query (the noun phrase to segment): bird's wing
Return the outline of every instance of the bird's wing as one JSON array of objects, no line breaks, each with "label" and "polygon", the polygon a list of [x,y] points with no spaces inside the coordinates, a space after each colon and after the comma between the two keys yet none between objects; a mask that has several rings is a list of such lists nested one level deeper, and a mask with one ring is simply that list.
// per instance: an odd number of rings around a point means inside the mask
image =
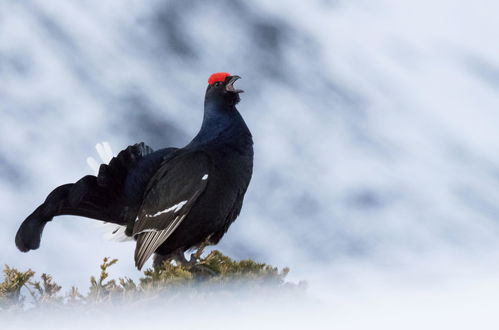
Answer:
[{"label": "bird's wing", "polygon": [[199,196],[203,193],[208,182],[210,162],[208,157],[203,152],[190,152],[179,155],[164,163],[151,180],[146,190],[143,203],[139,211],[132,235],[138,239],[135,252],[135,263],[140,270],[143,265],[159,246],[164,243],[186,217]]}]

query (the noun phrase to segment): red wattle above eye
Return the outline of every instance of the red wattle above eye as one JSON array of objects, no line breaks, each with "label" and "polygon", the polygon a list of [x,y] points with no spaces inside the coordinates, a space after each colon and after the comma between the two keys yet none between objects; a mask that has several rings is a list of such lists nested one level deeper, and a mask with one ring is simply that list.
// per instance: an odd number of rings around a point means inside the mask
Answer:
[{"label": "red wattle above eye", "polygon": [[211,75],[208,80],[208,84],[211,85],[217,82],[222,82],[224,81],[226,77],[230,76],[230,74],[225,72],[219,72]]}]

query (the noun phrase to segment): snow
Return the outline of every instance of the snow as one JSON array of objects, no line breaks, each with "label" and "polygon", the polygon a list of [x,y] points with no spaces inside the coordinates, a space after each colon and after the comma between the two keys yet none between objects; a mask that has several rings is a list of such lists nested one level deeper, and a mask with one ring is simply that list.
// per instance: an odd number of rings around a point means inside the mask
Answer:
[{"label": "snow", "polygon": [[[297,279],[322,278],[310,288],[317,294],[330,277],[339,283],[328,293],[335,294],[353,272],[404,277],[403,291],[421,287],[430,301],[433,293],[443,314],[451,314],[444,308],[458,288],[431,291],[432,284],[470,267],[475,271],[466,275],[470,296],[489,304],[494,299],[485,288],[496,288],[497,282],[483,280],[483,290],[471,286],[475,279],[499,275],[497,268],[487,268],[499,252],[499,132],[498,97],[499,79],[497,2],[482,0],[477,2],[457,1],[301,1],[279,2],[261,1],[251,2],[222,0],[206,2],[156,1],[88,1],[84,3],[36,0],[29,2],[6,2],[0,14],[0,198],[4,228],[0,233],[2,263],[52,274],[63,286],[86,286],[90,269],[95,269],[103,255],[120,258],[115,273],[134,274],[133,255],[134,244],[114,244],[102,240],[89,221],[70,217],[57,218],[46,227],[40,250],[21,255],[12,242],[19,224],[55,187],[89,174],[84,158],[92,153],[95,141],[107,141],[117,151],[142,140],[154,148],[185,145],[200,127],[206,78],[213,72],[226,71],[242,76],[241,87],[246,91],[238,107],[255,137],[255,170],[241,214],[217,248],[236,258],[253,258],[290,268]],[[363,286],[353,283],[350,312],[362,298]],[[414,264],[434,269],[440,275],[403,271]],[[389,296],[385,306],[395,306],[401,297]],[[492,318],[486,311],[473,308],[474,315]],[[107,159],[111,153],[104,144],[99,149]],[[420,287],[413,278],[428,278]],[[406,308],[424,308],[423,303],[416,303]],[[395,290],[387,280],[386,291]]]}]

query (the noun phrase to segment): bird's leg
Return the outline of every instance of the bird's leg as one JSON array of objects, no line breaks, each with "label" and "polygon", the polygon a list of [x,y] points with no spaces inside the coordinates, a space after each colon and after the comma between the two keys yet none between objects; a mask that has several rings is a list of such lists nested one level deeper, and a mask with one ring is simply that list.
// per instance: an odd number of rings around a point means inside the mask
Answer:
[{"label": "bird's leg", "polygon": [[196,252],[191,254],[190,261],[190,262],[193,266],[201,257],[202,253],[203,253],[205,248],[210,244],[209,241],[209,237],[203,241],[198,247],[197,251]]},{"label": "bird's leg", "polygon": [[186,259],[184,253],[183,249],[179,249],[172,253],[171,255],[171,259],[175,260],[176,264],[179,265],[188,266],[190,262]]},{"label": "bird's leg", "polygon": [[168,256],[161,255],[156,253],[154,256],[153,264],[153,268],[156,270],[158,270],[162,268],[164,263],[166,262],[170,262],[170,261],[172,258]]},{"label": "bird's leg", "polygon": [[189,263],[190,269],[188,270],[197,275],[194,275],[198,278],[210,278],[219,274],[208,266],[201,262],[201,257],[204,251],[207,246],[213,244],[210,241],[210,237],[207,237],[202,243],[198,245],[196,252],[192,253],[190,257]]}]

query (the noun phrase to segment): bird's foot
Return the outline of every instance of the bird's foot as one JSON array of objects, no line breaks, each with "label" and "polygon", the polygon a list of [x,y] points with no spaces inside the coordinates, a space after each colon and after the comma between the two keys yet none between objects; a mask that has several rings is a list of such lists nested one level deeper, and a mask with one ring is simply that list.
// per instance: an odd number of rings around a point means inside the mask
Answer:
[{"label": "bird's foot", "polygon": [[199,245],[196,252],[191,254],[189,263],[190,261],[191,265],[193,265],[198,264],[200,260],[205,248],[210,244],[209,239],[208,237],[206,240]]},{"label": "bird's foot", "polygon": [[187,260],[182,249],[180,249],[168,256],[163,256],[156,253],[154,260],[153,267],[158,270],[162,268],[165,262],[175,261],[176,265],[180,265],[192,273],[196,273],[196,278],[207,278],[218,275],[218,273],[210,267],[204,264],[201,259],[201,256],[205,248],[208,244],[202,243],[196,251],[196,252],[191,254],[190,260]]},{"label": "bird's foot", "polygon": [[211,270],[201,263],[201,257],[203,253],[205,248],[210,244],[208,238],[202,243],[200,244],[195,252],[191,254],[189,260],[186,259],[183,249],[179,249],[167,257],[161,256],[157,254],[155,255],[154,266],[155,268],[163,264],[163,262],[173,260],[178,265],[180,265],[188,269],[194,270],[197,272],[209,273],[212,272]]}]

